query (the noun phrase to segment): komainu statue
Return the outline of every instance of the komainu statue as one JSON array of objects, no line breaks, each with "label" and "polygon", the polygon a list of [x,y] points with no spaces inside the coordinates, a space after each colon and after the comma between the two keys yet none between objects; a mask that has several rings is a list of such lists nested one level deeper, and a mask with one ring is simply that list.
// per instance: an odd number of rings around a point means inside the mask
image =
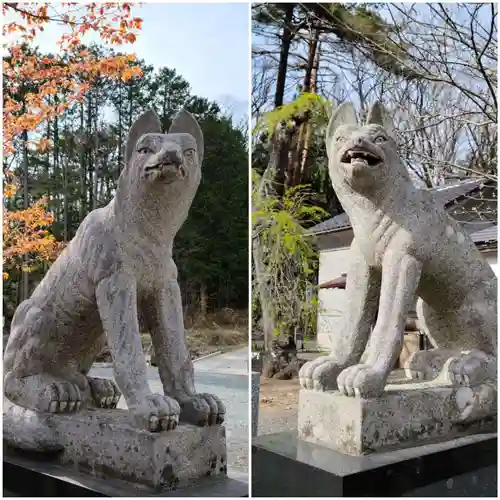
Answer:
[{"label": "komainu statue", "polygon": [[[418,299],[417,310],[420,323],[439,348],[415,353],[409,361],[406,371],[410,377],[426,380],[438,379],[452,386],[476,387],[485,384],[496,389],[497,371],[497,280],[492,270],[470,238],[433,198],[429,191],[415,187],[399,156],[391,127],[387,120],[387,114],[378,102],[371,107],[365,125],[358,125],[352,103],[344,103],[333,113],[327,130],[326,141],[331,182],[340,201],[351,221],[354,237],[350,250],[351,260],[346,291],[348,298],[344,326],[337,334],[335,343],[330,354],[305,364],[300,371],[301,387],[321,391],[338,391],[347,396],[376,397],[382,395],[388,377],[401,350],[406,315]],[[367,358],[364,363],[359,362],[368,342]]]},{"label": "komainu statue", "polygon": [[[163,134],[159,119],[153,111],[146,111],[132,126],[126,143],[125,166],[120,176],[115,197],[107,206],[92,211],[82,222],[75,236],[51,267],[30,298],[21,303],[14,316],[4,358],[4,393],[7,399],[21,407],[39,412],[71,413],[87,407],[115,408],[121,392],[136,424],[151,432],[174,429],[180,420],[200,426],[221,423],[224,419],[224,406],[216,396],[196,393],[193,378],[193,364],[186,344],[181,297],[177,280],[177,270],[172,258],[174,237],[184,222],[200,182],[204,145],[202,131],[193,116],[183,110],[176,116],[167,134]],[[147,379],[147,367],[139,333],[138,311],[146,320],[156,354],[164,394],[152,394]],[[117,386],[113,381],[90,377],[89,371],[107,339],[110,346]]]}]

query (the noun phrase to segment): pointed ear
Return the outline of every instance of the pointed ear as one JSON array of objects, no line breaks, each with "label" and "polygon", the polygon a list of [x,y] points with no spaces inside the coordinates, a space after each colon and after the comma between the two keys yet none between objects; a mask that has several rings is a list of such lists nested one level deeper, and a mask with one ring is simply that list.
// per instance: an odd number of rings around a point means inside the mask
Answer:
[{"label": "pointed ear", "polygon": [[394,128],[392,122],[389,117],[387,112],[383,105],[377,100],[369,109],[367,115],[366,124],[376,124],[382,126],[391,137],[395,138]]},{"label": "pointed ear", "polygon": [[335,131],[339,126],[344,125],[357,125],[357,119],[354,107],[352,103],[347,101],[338,106],[333,112],[330,118],[326,133],[326,139],[327,145],[333,136]]},{"label": "pointed ear", "polygon": [[138,141],[141,136],[147,133],[162,133],[162,128],[160,120],[156,113],[150,109],[141,115],[132,125],[128,134],[126,143],[125,154],[125,163],[127,164],[130,159]]},{"label": "pointed ear", "polygon": [[203,133],[197,121],[192,114],[184,109],[182,109],[174,118],[170,127],[168,133],[188,133],[193,136],[196,142],[198,156],[201,164],[203,159],[204,151],[204,142]]}]

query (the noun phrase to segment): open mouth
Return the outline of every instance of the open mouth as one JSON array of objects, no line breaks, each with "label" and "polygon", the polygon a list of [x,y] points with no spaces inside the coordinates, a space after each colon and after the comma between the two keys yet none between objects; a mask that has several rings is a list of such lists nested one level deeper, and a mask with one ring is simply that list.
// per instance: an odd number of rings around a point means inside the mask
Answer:
[{"label": "open mouth", "polygon": [[146,172],[158,170],[175,170],[180,166],[178,165],[173,163],[163,162],[165,163],[161,163],[152,165],[148,165],[144,168]]},{"label": "open mouth", "polygon": [[174,163],[160,163],[162,164],[149,165],[144,168],[146,177],[160,178],[166,181],[171,182],[180,179],[184,179],[186,176],[186,171],[182,163],[181,165]]},{"label": "open mouth", "polygon": [[358,149],[354,148],[347,151],[342,155],[341,159],[341,163],[360,164],[366,165],[372,167],[382,162],[382,158],[375,154],[365,149]]}]

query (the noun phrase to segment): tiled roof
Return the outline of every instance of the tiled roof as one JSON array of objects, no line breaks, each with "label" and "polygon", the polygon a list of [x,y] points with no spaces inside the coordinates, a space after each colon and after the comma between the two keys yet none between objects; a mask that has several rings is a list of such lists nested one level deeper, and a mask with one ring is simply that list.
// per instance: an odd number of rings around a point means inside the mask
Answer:
[{"label": "tiled roof", "polygon": [[439,187],[428,189],[434,193],[436,198],[445,206],[463,196],[481,187],[481,186],[487,179],[479,178],[463,181],[457,184],[438,186]]},{"label": "tiled roof", "polygon": [[489,243],[498,241],[498,229],[497,225],[494,225],[470,234],[470,236],[475,243]]},{"label": "tiled roof", "polygon": [[318,233],[327,232],[335,229],[348,228],[350,227],[350,223],[349,218],[345,212],[324,221],[312,227],[310,230],[311,233]]},{"label": "tiled roof", "polygon": [[[487,180],[483,178],[468,179],[452,185],[444,185],[429,189],[444,206],[481,187],[481,185]],[[349,219],[345,212],[324,221],[312,227],[309,231],[310,233],[315,234],[324,233],[340,229],[346,229],[351,227]]]}]

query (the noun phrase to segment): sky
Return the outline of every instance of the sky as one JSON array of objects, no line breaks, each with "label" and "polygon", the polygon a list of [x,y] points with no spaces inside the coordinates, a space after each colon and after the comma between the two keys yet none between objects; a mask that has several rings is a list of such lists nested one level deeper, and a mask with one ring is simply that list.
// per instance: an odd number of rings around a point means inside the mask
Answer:
[{"label": "sky", "polygon": [[[143,25],[136,42],[132,45],[128,44],[116,49],[124,52],[135,52],[139,58],[156,67],[165,67],[174,68],[190,85],[194,94],[216,101],[231,111],[237,123],[248,115],[249,87],[249,59],[250,55],[249,34],[249,8],[247,3],[196,4],[187,2],[173,4],[146,3],[132,8],[132,16],[143,18]],[[51,24],[37,40],[37,44],[42,51],[56,51],[56,42],[64,31]],[[94,36],[84,37],[83,42],[98,41]]]},{"label": "sky", "polygon": [[229,103],[240,114],[248,115],[249,85],[249,76],[248,72],[250,55],[249,34],[250,24],[248,3],[204,4],[187,4],[145,4],[134,9],[138,16],[144,19],[143,29],[133,47],[137,55],[153,65],[175,68],[191,85],[194,93],[225,104]]}]

